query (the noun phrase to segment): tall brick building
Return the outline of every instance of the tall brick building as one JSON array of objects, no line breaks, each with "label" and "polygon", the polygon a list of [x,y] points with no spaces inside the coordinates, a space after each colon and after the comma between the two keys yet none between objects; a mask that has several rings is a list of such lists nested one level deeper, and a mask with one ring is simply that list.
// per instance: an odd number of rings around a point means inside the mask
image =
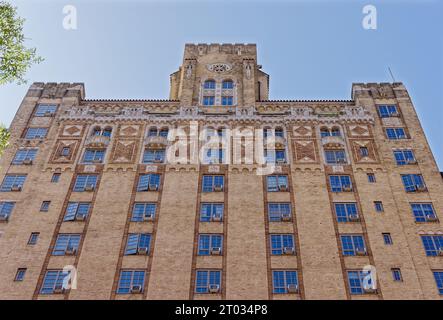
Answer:
[{"label": "tall brick building", "polygon": [[443,182],[408,93],[402,83],[353,83],[351,100],[285,101],[268,100],[269,77],[257,63],[256,46],[239,44],[185,45],[183,64],[171,77],[169,100],[87,100],[81,83],[35,83],[31,85],[11,125],[11,143],[0,161],[0,299],[440,299],[443,293],[443,230],[438,219],[443,213]]}]

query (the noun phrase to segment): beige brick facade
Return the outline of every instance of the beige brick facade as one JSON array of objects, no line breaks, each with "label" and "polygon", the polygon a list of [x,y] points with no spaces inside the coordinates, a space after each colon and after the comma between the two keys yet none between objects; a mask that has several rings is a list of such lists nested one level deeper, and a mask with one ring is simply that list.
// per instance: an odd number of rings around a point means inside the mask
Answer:
[{"label": "beige brick facade", "polygon": [[[433,272],[443,272],[443,230],[438,219],[443,216],[443,181],[406,88],[402,83],[353,83],[351,100],[333,101],[269,101],[269,77],[257,62],[256,46],[249,44],[187,44],[185,48],[183,62],[178,71],[172,74],[169,100],[87,100],[81,83],[33,83],[24,98],[11,125],[11,143],[0,160],[0,202],[5,221],[0,221],[0,299],[441,299],[443,290]],[[226,162],[221,164],[198,161],[198,153],[207,142],[202,139],[206,128],[223,129],[227,142],[224,155]],[[281,150],[284,159],[269,171],[259,160],[264,147],[257,144],[268,127],[275,135],[275,145],[264,148]],[[186,159],[178,161],[144,161],[144,151],[184,149]],[[200,255],[200,235],[221,235],[221,254]],[[128,240],[135,234],[150,234],[148,254],[127,254]],[[340,237],[344,235],[361,236],[365,254],[346,255]],[[363,283],[351,285],[348,271],[358,271],[372,267],[374,286],[365,291]],[[271,235],[292,235],[294,252],[278,255],[271,243]],[[73,254],[54,255],[54,248],[63,245],[57,238],[61,235],[80,235]],[[223,205],[222,221],[201,221],[201,207],[211,204]],[[65,221],[67,210],[76,202],[91,205],[86,219]],[[426,188],[407,193],[401,176],[408,174],[422,175]],[[156,205],[155,217],[138,222],[132,221],[136,204]],[[358,213],[353,222],[338,220],[335,207],[342,204],[355,204]],[[82,193],[74,190],[78,176],[96,175],[96,187]],[[436,217],[423,215],[425,221],[416,221],[410,204],[431,204]],[[274,204],[287,205],[292,213],[286,221],[276,222],[269,218]],[[330,175],[347,176],[351,182],[351,189],[333,193]],[[398,166],[393,152],[399,150],[412,150],[416,161]],[[158,173],[160,182],[149,182],[149,192],[138,191],[140,176]],[[38,149],[32,164],[14,160],[19,150]],[[51,271],[71,269],[71,282],[59,288],[64,276],[51,282]],[[206,192],[205,176],[224,176],[221,187],[214,181],[215,192]],[[271,192],[267,176],[282,175],[287,183]],[[385,129],[404,128],[405,139],[389,140]],[[144,276],[140,283],[132,277],[127,283],[121,277],[122,271],[140,271]],[[85,150],[104,150],[104,159],[85,161]],[[328,162],[325,151],[344,152],[345,159],[334,164]],[[421,236],[433,236],[435,255],[427,255]],[[27,176],[17,192],[7,185],[13,175]],[[253,130],[253,136],[241,139],[226,134],[237,129]],[[29,128],[46,128],[45,137],[27,136]],[[388,117],[381,117],[380,106],[395,106],[396,111]],[[56,105],[55,113],[41,113],[41,105]],[[235,162],[235,155],[244,156],[253,149],[253,158]],[[22,280],[14,281],[19,268],[27,269]],[[394,281],[392,269],[401,270],[401,281]],[[32,232],[39,234],[37,244],[28,244]],[[177,128],[189,134],[179,138],[172,136]],[[40,210],[43,201],[51,201],[47,213]],[[374,202],[382,202],[384,212],[376,212]],[[387,245],[382,234],[390,234],[393,244]],[[168,139],[157,133],[162,129],[168,129]],[[59,182],[52,182],[53,174],[59,174]],[[376,182],[369,182],[368,174],[374,174]],[[297,281],[291,282],[288,278],[295,272]],[[280,283],[276,277],[283,274],[287,277]],[[184,141],[181,149],[174,141]]]}]

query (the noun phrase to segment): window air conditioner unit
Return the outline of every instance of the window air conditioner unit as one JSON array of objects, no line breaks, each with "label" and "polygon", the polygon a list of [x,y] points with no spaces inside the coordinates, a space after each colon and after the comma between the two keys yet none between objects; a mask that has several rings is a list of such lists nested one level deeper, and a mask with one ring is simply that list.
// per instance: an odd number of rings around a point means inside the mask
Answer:
[{"label": "window air conditioner unit", "polygon": [[156,184],[149,184],[149,189],[147,190],[153,191],[157,191],[158,189],[158,185]]},{"label": "window air conditioner unit", "polygon": [[427,190],[426,186],[422,185],[417,185],[416,188],[417,191],[422,192],[428,191]]},{"label": "window air conditioner unit", "polygon": [[27,158],[25,159],[24,159],[22,163],[24,164],[22,165],[32,165],[33,163],[32,159],[28,158]]},{"label": "window air conditioner unit", "polygon": [[85,189],[83,190],[88,191],[94,191],[95,187],[93,184],[92,184],[85,186]]},{"label": "window air conditioner unit", "polygon": [[350,216],[349,214],[349,220],[353,222],[361,221],[360,220],[360,219],[359,215],[355,214],[351,214]]},{"label": "window air conditioner unit", "polygon": [[157,163],[162,163],[162,159],[154,159],[154,161],[152,162]]},{"label": "window air conditioner unit", "polygon": [[75,218],[75,220],[80,221],[85,221],[87,217],[87,215],[83,213],[79,213],[81,214],[77,214]]},{"label": "window air conditioner unit", "polygon": [[8,221],[9,217],[9,215],[5,213],[1,213],[3,214],[0,214],[0,221]]},{"label": "window air conditioner unit", "polygon": [[144,214],[143,220],[146,221],[154,221],[154,215],[152,214],[146,214],[145,216]]},{"label": "window air conditioner unit", "polygon": [[366,248],[356,248],[355,251],[356,255],[359,256],[364,256],[368,253],[367,252]]},{"label": "window air conditioner unit", "polygon": [[292,247],[284,247],[283,252],[286,255],[293,255],[295,252],[294,248]]},{"label": "window air conditioner unit", "polygon": [[56,285],[53,290],[53,293],[56,294],[63,294],[65,291],[65,287],[64,289],[63,285]]},{"label": "window air conditioner unit", "polygon": [[398,112],[394,112],[389,115],[392,117],[399,117],[399,113]]},{"label": "window air conditioner unit", "polygon": [[284,221],[291,221],[291,214],[289,213],[284,213],[282,214],[281,215],[281,220]]},{"label": "window air conditioner unit", "polygon": [[412,164],[410,165],[417,164],[417,161],[414,159],[409,159],[405,162],[407,162],[407,164]]},{"label": "window air conditioner unit", "polygon": [[65,252],[65,255],[69,255],[71,256],[76,254],[77,250],[76,248],[68,247]]},{"label": "window air conditioner unit", "polygon": [[443,248],[439,248],[438,253],[439,256],[443,256]]},{"label": "window air conditioner unit", "polygon": [[13,186],[12,184],[11,191],[20,191],[22,190],[22,186],[20,185],[14,184]]},{"label": "window air conditioner unit", "polygon": [[287,191],[288,190],[287,185],[279,185],[279,191]]},{"label": "window air conditioner unit", "polygon": [[352,191],[352,187],[350,186],[343,186],[342,188],[343,192],[351,192]]},{"label": "window air conditioner unit", "polygon": [[290,293],[298,293],[299,290],[298,285],[294,284],[288,284],[287,287],[287,292]]},{"label": "window air conditioner unit", "polygon": [[213,284],[209,285],[208,289],[210,293],[219,293],[220,291],[220,286],[217,284]]},{"label": "window air conditioner unit", "polygon": [[286,162],[286,160],[284,159],[278,159],[275,161],[279,164],[282,164]]},{"label": "window air conditioner unit", "polygon": [[213,215],[211,218],[212,221],[215,222],[221,222],[222,220],[222,216],[217,214],[218,215]]},{"label": "window air conditioner unit", "polygon": [[214,185],[214,191],[218,192],[223,191],[223,186],[221,185]]},{"label": "window air conditioner unit", "polygon": [[46,111],[44,114],[45,117],[52,117],[53,113],[49,111]]},{"label": "window air conditioner unit", "polygon": [[348,162],[344,159],[339,159],[338,158],[337,163],[341,164],[345,164]]},{"label": "window air conditioner unit", "polygon": [[142,286],[140,285],[135,285],[131,287],[131,293],[141,293],[142,291]]},{"label": "window air conditioner unit", "polygon": [[147,255],[148,253],[148,248],[146,247],[139,247],[137,250],[137,254],[140,255]]},{"label": "window air conditioner unit", "polygon": [[366,287],[368,288],[363,288],[363,291],[367,294],[373,294],[377,293],[377,289],[376,289],[372,287]]},{"label": "window air conditioner unit", "polygon": [[219,247],[215,247],[211,248],[211,255],[221,255],[221,248]]},{"label": "window air conditioner unit", "polygon": [[91,162],[96,163],[102,163],[102,159],[93,159],[93,161]]},{"label": "window air conditioner unit", "polygon": [[434,222],[438,220],[436,216],[434,215],[429,214],[427,215],[426,216],[426,220],[430,222]]}]

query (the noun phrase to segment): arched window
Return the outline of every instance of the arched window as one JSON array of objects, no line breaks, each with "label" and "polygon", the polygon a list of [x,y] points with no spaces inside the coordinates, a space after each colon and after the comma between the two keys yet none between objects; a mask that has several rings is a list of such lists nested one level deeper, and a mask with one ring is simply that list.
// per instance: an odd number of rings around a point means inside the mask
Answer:
[{"label": "arched window", "polygon": [[97,136],[101,135],[101,128],[99,127],[95,127],[93,131],[92,135]]},{"label": "arched window", "polygon": [[222,83],[222,89],[233,89],[234,85],[232,80],[224,80]]},{"label": "arched window", "polygon": [[322,128],[320,129],[321,137],[325,137],[330,136],[330,133],[328,129],[326,128]]},{"label": "arched window", "polygon": [[284,137],[284,133],[282,128],[276,128],[275,131],[275,136],[282,137],[282,138]]},{"label": "arched window", "polygon": [[168,134],[168,128],[164,128],[160,130],[159,136],[166,138],[167,138]]},{"label": "arched window", "polygon": [[204,83],[204,88],[207,89],[215,89],[216,85],[215,81],[213,80],[206,80]]},{"label": "arched window", "polygon": [[112,129],[110,128],[105,128],[102,133],[103,136],[110,137],[112,133]]},{"label": "arched window", "polygon": [[340,133],[340,129],[335,127],[335,128],[332,129],[331,134],[333,136],[338,136],[342,135]]},{"label": "arched window", "polygon": [[157,128],[151,128],[149,131],[148,136],[153,137],[151,136],[156,136],[158,135],[158,131]]}]

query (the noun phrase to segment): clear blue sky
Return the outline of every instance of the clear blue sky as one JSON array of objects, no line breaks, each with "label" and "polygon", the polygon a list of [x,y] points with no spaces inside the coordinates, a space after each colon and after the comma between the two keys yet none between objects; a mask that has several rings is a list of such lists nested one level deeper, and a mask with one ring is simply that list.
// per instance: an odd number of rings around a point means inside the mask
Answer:
[{"label": "clear blue sky", "polygon": [[[168,98],[169,75],[180,66],[184,43],[257,43],[259,62],[271,77],[270,99],[350,99],[351,82],[391,82],[387,66],[393,70],[396,80],[404,82],[409,90],[440,168],[443,170],[443,148],[441,127],[443,119],[443,1],[438,0],[330,1],[264,1],[239,0],[235,1],[158,1],[52,0],[19,0],[10,2],[19,7],[19,14],[26,19],[25,30],[29,46],[36,46],[45,60],[42,64],[33,67],[27,77],[30,82],[85,82],[87,98]],[[14,84],[0,87],[0,122],[9,125],[29,85],[18,86]],[[67,4],[76,5],[78,12],[78,30],[68,31],[62,28],[62,7]],[[378,30],[364,30],[361,23],[363,18],[362,8],[368,4],[374,4],[378,11]]]}]

